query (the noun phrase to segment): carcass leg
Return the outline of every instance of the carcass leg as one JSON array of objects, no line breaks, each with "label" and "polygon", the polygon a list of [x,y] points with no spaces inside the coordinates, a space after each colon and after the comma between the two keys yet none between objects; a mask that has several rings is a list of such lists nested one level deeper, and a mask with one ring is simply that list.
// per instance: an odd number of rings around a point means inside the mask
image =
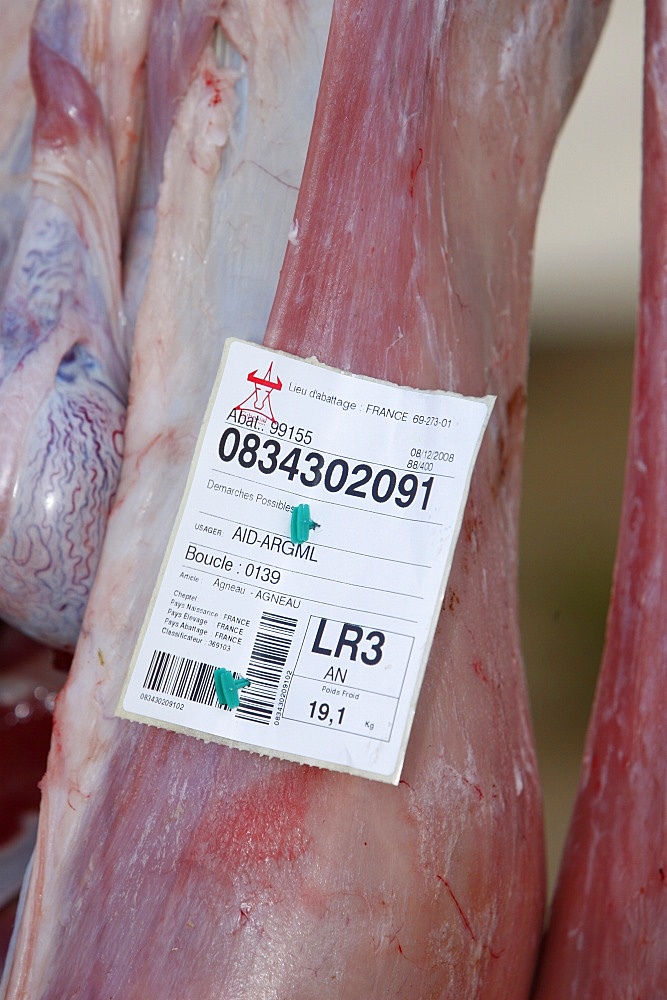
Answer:
[{"label": "carcass leg", "polygon": [[667,129],[664,109],[667,98],[667,3],[647,3],[642,218],[642,274],[630,432],[623,507],[605,649],[587,740],[580,785],[564,854],[535,992],[536,1000],[563,1000],[598,997],[612,999],[667,996],[667,507],[667,279]]}]

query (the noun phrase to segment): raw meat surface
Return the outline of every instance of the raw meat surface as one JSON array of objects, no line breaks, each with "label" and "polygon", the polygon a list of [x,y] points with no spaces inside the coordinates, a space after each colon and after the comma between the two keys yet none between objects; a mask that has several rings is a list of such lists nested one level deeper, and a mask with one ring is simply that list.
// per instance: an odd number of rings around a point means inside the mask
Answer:
[{"label": "raw meat surface", "polygon": [[647,3],[642,222],[642,278],[630,432],[623,510],[604,657],[587,741],[580,785],[559,879],[535,996],[536,1000],[659,998],[667,994],[667,507],[667,159],[667,2]]},{"label": "raw meat surface", "polygon": [[[5,970],[7,995],[65,997],[76,982],[91,999],[110,976],[120,996],[181,996],[179,967],[171,967],[163,978],[151,957],[151,987],[135,958],[120,962],[118,931],[124,936],[130,926],[111,920],[106,942],[99,898],[87,897],[97,914],[91,923],[80,910],[82,939],[71,924],[64,940],[58,943],[63,901],[68,911],[80,889],[81,806],[88,797],[88,779],[99,789],[119,733],[133,740],[163,743],[165,733],[124,724],[112,716],[139,622],[149,599],[163,544],[167,538],[225,337],[232,332],[260,340],[265,328],[290,227],[312,120],[331,11],[330,0],[297,7],[273,1],[253,4],[245,22],[243,5],[225,4],[225,14],[242,48],[225,46],[236,69],[217,68],[212,49],[204,51],[174,127],[165,162],[163,192],[157,207],[153,265],[143,303],[133,362],[135,406],[131,406],[125,473],[115,508],[123,517],[112,516],[107,554],[97,577],[102,590],[94,634],[85,626],[70,676],[79,678],[70,701],[61,700],[62,716],[55,726],[53,814],[45,783],[39,853],[73,859],[65,864],[47,861],[49,885],[28,894],[21,922],[28,935],[17,939],[14,960]],[[161,918],[144,893],[147,906],[131,918],[137,933],[151,936]],[[196,761],[203,746],[192,740],[191,770],[198,788],[210,785]],[[104,851],[111,833],[103,802],[96,846]],[[239,72],[238,91],[248,94],[242,114],[231,121],[238,99],[231,84]],[[170,897],[176,866],[171,874],[154,869],[153,889],[163,880]],[[61,749],[76,773],[74,799],[61,755]],[[164,46],[171,47],[173,35],[157,20]],[[97,962],[84,961],[83,953],[93,939]],[[231,126],[233,134],[220,168],[220,152]],[[180,780],[158,769],[177,794]],[[168,850],[178,852],[184,837],[178,833]],[[244,302],[233,301],[234,288],[242,289]],[[151,51],[159,50],[160,37],[152,34]],[[191,28],[194,7],[183,11]],[[127,784],[135,806],[144,805]],[[209,769],[217,763],[214,755],[207,755]],[[179,744],[168,742],[177,757]],[[208,978],[213,955],[205,964]],[[110,873],[105,861],[105,886]],[[262,28],[273,19],[273,30]]]},{"label": "raw meat surface", "polygon": [[[480,457],[401,781],[398,788],[255,755],[117,719],[112,716],[167,541],[225,335],[255,336],[277,276],[276,247],[287,242],[290,215],[277,217],[272,205],[300,182],[296,148],[286,153],[296,98],[289,83],[305,59],[311,100],[317,88],[315,61],[326,33],[327,12],[318,4],[274,3],[226,4],[226,32],[244,57],[235,95],[228,69],[215,70],[212,52],[204,53],[169,141],[156,219],[153,261],[138,316],[125,458],[119,492],[70,678],[58,702],[36,856],[4,997],[37,1000],[110,996],[251,1000],[278,998],[522,998],[528,994],[541,929],[544,887],[540,804],[519,649],[516,609],[516,540],[532,239],[539,196],[552,145],[600,30],[606,6],[590,1],[520,3],[336,3],[309,154],[287,254],[267,334],[269,344],[376,377],[499,397]],[[271,179],[256,199],[246,196],[261,176]],[[218,149],[231,129],[217,180]]]},{"label": "raw meat surface", "polygon": [[[8,279],[0,317],[0,418],[3,428],[3,451],[0,469],[0,614],[9,622],[53,646],[73,649],[101,549],[109,507],[114,495],[120,469],[129,372],[129,346],[122,318],[120,279],[121,214],[134,187],[133,139],[125,137],[141,110],[143,88],[136,77],[146,48],[149,3],[109,5],[98,2],[78,6],[59,0],[41,0],[32,30],[29,64],[37,102],[32,161],[32,193],[21,238]],[[122,11],[125,15],[122,31],[114,21]]]}]

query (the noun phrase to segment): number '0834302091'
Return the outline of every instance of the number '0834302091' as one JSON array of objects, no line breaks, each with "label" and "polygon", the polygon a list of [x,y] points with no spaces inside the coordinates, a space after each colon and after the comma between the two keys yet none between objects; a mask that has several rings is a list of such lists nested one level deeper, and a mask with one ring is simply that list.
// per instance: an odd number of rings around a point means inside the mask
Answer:
[{"label": "number '0834302091'", "polygon": [[361,499],[370,499],[379,505],[391,501],[400,508],[407,508],[420,501],[420,509],[426,511],[434,483],[434,476],[423,479],[411,472],[401,475],[391,468],[375,468],[369,464],[351,462],[339,457],[328,458],[319,452],[282,442],[272,437],[263,438],[253,432],[242,434],[236,426],[229,426],[221,435],[218,446],[218,457],[225,463],[237,463],[241,468],[249,470],[255,468],[261,473],[268,476],[277,472],[285,475],[290,483],[297,479],[299,486],[314,488],[322,484],[329,493],[339,493]]}]

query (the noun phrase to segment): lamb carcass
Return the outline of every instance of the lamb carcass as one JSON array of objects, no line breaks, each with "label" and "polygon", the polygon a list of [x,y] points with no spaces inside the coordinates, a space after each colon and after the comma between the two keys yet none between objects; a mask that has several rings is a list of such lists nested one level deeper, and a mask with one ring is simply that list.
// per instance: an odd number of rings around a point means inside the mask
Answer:
[{"label": "lamb carcass", "polygon": [[560,872],[535,995],[536,1000],[573,1000],[584,997],[653,998],[667,996],[667,515],[667,284],[664,273],[667,256],[667,125],[665,115],[667,88],[667,3],[646,4],[642,226],[642,268],[631,420],[622,515],[604,656],[588,733],[579,790]]},{"label": "lamb carcass", "polygon": [[[295,222],[267,331],[267,344],[363,373],[419,386],[499,396],[477,468],[400,784],[397,788],[215,745],[113,717],[118,698],[170,531],[225,335],[261,336],[263,311],[290,228],[289,216],[279,229],[271,205],[298,185],[300,172],[275,163],[293,136],[290,122],[303,113],[303,80],[312,84],[329,17],[320,4],[231,3],[222,8],[222,27],[238,57],[220,68],[211,49],[204,51],[168,143],[151,266],[138,316],[122,477],[70,678],[59,699],[35,857],[5,987],[5,998],[122,997],[274,998],[283,997],[526,997],[541,931],[544,886],[540,802],[519,647],[516,608],[517,522],[532,240],[538,203],[551,148],[600,30],[607,6],[589,0],[513,2],[336,3]],[[250,201],[260,176],[271,183]]]}]

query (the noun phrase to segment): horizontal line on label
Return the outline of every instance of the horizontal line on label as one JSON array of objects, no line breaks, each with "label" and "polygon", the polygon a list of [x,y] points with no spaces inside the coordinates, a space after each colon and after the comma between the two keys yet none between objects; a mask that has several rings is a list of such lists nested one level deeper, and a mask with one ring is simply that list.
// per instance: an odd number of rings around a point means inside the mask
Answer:
[{"label": "horizontal line on label", "polygon": [[[320,548],[337,553],[343,553],[355,556],[390,562],[405,566],[429,570],[433,568],[431,564],[424,564],[363,552],[347,549],[340,546],[331,546],[323,544],[315,537],[306,544],[316,545]],[[237,518],[231,518],[203,510],[198,510],[199,515],[203,516],[226,521],[226,522],[258,530],[290,540],[290,536],[282,533],[265,528],[259,529],[254,524],[247,522],[242,522]]]},{"label": "horizontal line on label", "polygon": [[[314,573],[309,573],[295,569],[287,569],[283,566],[272,564],[263,559],[251,559],[245,556],[229,553],[230,558],[244,559],[256,566],[258,561],[269,569],[274,569],[285,573],[290,572],[313,579],[321,580],[346,587],[353,587],[358,589],[371,590],[376,592],[409,598],[416,600],[423,600],[423,597],[406,592],[400,592],[374,586],[364,583],[352,583],[344,580],[340,580]],[[271,589],[272,585],[268,583],[264,586],[255,583],[248,577],[238,579],[208,570],[210,572],[222,579],[232,581],[238,584],[255,586],[259,589]],[[201,543],[197,543],[199,548],[227,554],[224,550],[219,550]],[[206,572],[200,568],[199,563],[189,567],[189,571]],[[187,565],[183,562],[182,567],[187,570]]]},{"label": "horizontal line on label", "polygon": [[[245,433],[254,433],[265,438],[274,440],[287,447],[299,448],[303,451],[315,451],[327,457],[339,458],[360,464],[372,465],[377,468],[386,468],[398,472],[409,474],[416,474],[414,470],[399,466],[392,466],[388,462],[380,464],[367,459],[361,459],[355,456],[329,451],[316,445],[293,441],[287,438],[253,427],[248,429]],[[427,470],[430,474],[442,478],[456,479],[455,475]],[[242,433],[244,433],[243,426],[228,418],[225,422],[228,426],[234,426]],[[439,450],[446,450],[444,445]]]},{"label": "horizontal line on label", "polygon": [[[442,526],[441,522],[408,517],[400,514],[393,514],[383,510],[373,508],[369,510],[361,506],[339,503],[335,501],[325,499],[315,494],[309,494],[317,499],[317,503],[324,503],[339,507],[343,509],[359,511],[364,513],[377,515],[421,525],[429,529],[435,526]],[[308,490],[313,488],[304,486],[302,491],[298,494],[274,485],[274,483],[267,480],[267,487],[278,492],[283,493],[290,497],[295,498],[296,504],[300,503],[309,496]],[[212,471],[222,476],[226,476],[251,484],[256,488],[261,485],[261,481],[241,476],[224,469],[212,467]]]},{"label": "horizontal line on label", "polygon": [[[318,599],[314,600],[308,596],[292,594],[283,594],[279,595],[314,603],[356,612],[367,615],[372,614],[417,625],[420,621],[391,614],[384,611],[375,611],[371,609],[345,605],[335,602]],[[240,582],[210,570],[203,569],[198,566],[194,568],[189,565],[182,563],[182,569],[213,576],[220,579],[228,580],[238,586],[250,587],[259,590],[266,590],[267,587],[256,584],[246,579]]]},{"label": "horizontal line on label", "polygon": [[290,683],[293,684],[297,681],[304,680],[314,684],[332,687],[338,687],[347,691],[358,692],[361,694],[381,698],[385,698],[390,701],[395,702],[398,706],[405,684],[405,677],[409,663],[409,657],[402,671],[400,687],[398,694],[389,694],[385,691],[361,687],[350,684],[333,681],[328,681],[320,677],[313,677],[307,674],[300,673],[295,669]]},{"label": "horizontal line on label", "polygon": [[353,730],[342,727],[331,728],[303,718],[299,718],[289,715],[283,713],[282,718],[288,721],[310,726],[327,732],[336,733],[346,736],[353,736],[358,738],[381,743],[390,744],[392,736],[394,724],[391,725],[390,733],[387,737],[375,736],[371,734],[359,733]]}]

